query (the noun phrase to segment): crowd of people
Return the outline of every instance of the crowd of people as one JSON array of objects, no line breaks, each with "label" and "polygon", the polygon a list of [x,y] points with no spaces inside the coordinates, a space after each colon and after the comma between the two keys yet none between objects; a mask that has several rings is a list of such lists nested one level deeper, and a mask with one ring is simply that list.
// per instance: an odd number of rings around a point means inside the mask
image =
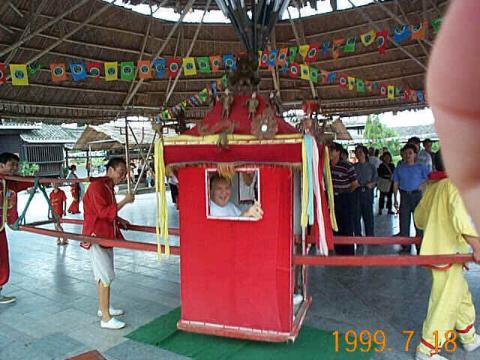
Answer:
[{"label": "crowd of people", "polygon": [[[386,205],[387,215],[399,214],[400,230],[399,236],[410,237],[411,217],[422,196],[422,189],[428,179],[428,174],[435,169],[433,165],[437,156],[432,151],[432,140],[424,139],[422,149],[419,137],[411,137],[400,152],[401,159],[395,167],[392,156],[387,148],[377,149],[373,147],[368,148],[363,145],[357,145],[354,152],[355,158],[351,161],[347,150],[340,143],[333,143],[330,147],[330,158],[335,204],[335,210],[338,226],[338,235],[347,236],[374,236],[374,199],[377,189],[379,193],[378,215],[381,216]],[[353,245],[336,246],[336,254],[352,255],[356,252]],[[401,251],[409,253],[411,249],[406,245]],[[417,229],[416,236],[421,236],[421,232]]]}]

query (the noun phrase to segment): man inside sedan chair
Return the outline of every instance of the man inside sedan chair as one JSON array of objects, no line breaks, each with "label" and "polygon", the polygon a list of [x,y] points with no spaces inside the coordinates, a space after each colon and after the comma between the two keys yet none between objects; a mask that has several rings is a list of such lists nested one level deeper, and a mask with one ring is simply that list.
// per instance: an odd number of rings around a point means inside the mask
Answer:
[{"label": "man inside sedan chair", "polygon": [[217,174],[215,174],[210,180],[210,215],[217,217],[251,217],[257,219],[261,219],[263,215],[263,211],[257,202],[246,210],[242,212],[234,203],[230,202],[231,192],[231,181]]}]

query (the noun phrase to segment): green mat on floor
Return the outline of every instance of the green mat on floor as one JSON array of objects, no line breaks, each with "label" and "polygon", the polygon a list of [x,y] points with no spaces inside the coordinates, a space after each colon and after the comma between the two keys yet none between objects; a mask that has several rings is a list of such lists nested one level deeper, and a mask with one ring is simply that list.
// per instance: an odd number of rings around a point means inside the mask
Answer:
[{"label": "green mat on floor", "polygon": [[243,359],[255,360],[268,359],[283,360],[298,359],[307,360],[311,359],[332,360],[346,359],[365,360],[370,358],[371,354],[358,351],[354,353],[348,353],[341,350],[341,343],[339,352],[335,352],[333,336],[331,332],[319,330],[308,326],[303,326],[298,337],[294,343],[268,343],[240,340],[213,336],[189,333],[177,330],[176,324],[180,317],[180,308],[177,308],[130,333],[126,337],[132,340],[159,347],[166,350],[198,360],[231,359]]}]

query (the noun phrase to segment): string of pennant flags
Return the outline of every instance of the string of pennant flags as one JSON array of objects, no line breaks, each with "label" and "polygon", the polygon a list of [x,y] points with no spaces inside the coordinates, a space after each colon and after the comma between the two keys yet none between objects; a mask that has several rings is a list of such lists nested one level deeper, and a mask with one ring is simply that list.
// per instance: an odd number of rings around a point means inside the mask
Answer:
[{"label": "string of pennant flags", "polygon": [[[342,53],[354,53],[359,42],[365,47],[376,45],[379,54],[384,54],[388,37],[391,31],[393,40],[399,44],[408,40],[421,40],[425,38],[430,25],[436,35],[444,18],[439,17],[429,21],[425,20],[416,25],[397,25],[391,30],[376,31],[372,30],[352,37],[330,40],[319,43],[259,51],[259,68],[278,67],[280,73],[291,77],[323,84],[333,85],[337,84],[342,88],[361,93],[376,93],[389,99],[402,98],[407,101],[425,102],[425,94],[423,90],[415,90],[353,77],[336,71],[326,71],[310,64],[318,60],[320,56],[331,56],[335,61]],[[115,81],[119,79],[133,82],[136,78],[146,80],[154,78],[159,79],[176,77],[182,67],[184,76],[193,76],[199,73],[204,74],[236,71],[236,56],[232,54],[220,55],[193,57],[161,57],[153,60],[127,61],[96,62],[56,63],[49,64],[52,81],[57,82],[69,80],[69,75],[75,81],[81,81],[91,77],[100,80],[103,72],[105,81]],[[168,108],[158,115],[159,119],[167,120],[175,118],[178,113],[186,108],[204,105],[208,100],[209,95],[227,86],[227,76],[212,82],[197,94],[189,97],[177,105]],[[30,78],[47,66],[37,63],[31,64],[8,64],[12,86],[28,86]],[[7,64],[0,63],[0,85],[8,83]],[[299,53],[305,62],[301,65],[295,62]]]},{"label": "string of pennant flags", "polygon": [[[136,77],[136,66],[138,70],[138,78],[145,80],[154,78],[175,77],[182,67],[185,76],[193,76],[199,74],[218,73],[224,71],[236,71],[236,57],[232,54],[194,57],[162,57],[152,60],[139,60],[136,65],[133,61],[115,62],[82,62],[66,64],[62,63],[48,64],[51,72],[52,81],[56,82],[68,80],[68,72],[74,81],[83,81],[89,76],[99,80],[104,69],[104,81],[114,81],[119,79],[132,82]],[[389,33],[393,33],[392,39],[399,44],[408,40],[420,40],[425,38],[429,24],[436,34],[439,30],[443,19],[442,17],[429,20],[425,20],[416,25],[396,25],[392,30],[386,29],[379,31],[371,30],[356,36],[325,41],[320,44],[316,43],[297,46],[259,51],[259,64],[260,68],[278,66],[285,72],[293,66],[293,72],[289,74],[295,78],[295,60],[298,53],[302,56],[305,64],[310,64],[318,60],[320,56],[331,56],[335,61],[342,53],[352,53],[356,51],[358,39],[365,48],[375,44],[380,54],[384,54]],[[35,75],[44,65],[36,63],[31,65],[21,64],[10,64],[9,67],[12,86],[29,86],[29,76]],[[0,63],[0,85],[6,83],[8,78],[6,64]]]}]

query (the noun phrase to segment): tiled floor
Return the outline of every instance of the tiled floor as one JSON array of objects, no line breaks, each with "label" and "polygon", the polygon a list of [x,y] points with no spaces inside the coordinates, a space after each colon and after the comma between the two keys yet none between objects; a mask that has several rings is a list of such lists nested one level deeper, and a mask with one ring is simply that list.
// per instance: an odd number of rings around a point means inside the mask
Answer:
[{"label": "tiled floor", "polygon": [[[19,300],[14,304],[0,306],[0,359],[10,360],[23,359],[63,359],[68,356],[96,349],[110,360],[179,359],[184,357],[125,339],[124,335],[151,320],[180,305],[179,294],[179,258],[174,256],[158,261],[155,254],[116,249],[116,268],[117,278],[112,287],[112,301],[115,306],[127,310],[124,319],[128,325],[126,329],[118,331],[101,330],[96,316],[97,300],[88,254],[73,241],[66,247],[58,247],[54,239],[31,234],[8,231],[12,272],[10,281],[4,290],[5,294],[15,294]],[[422,322],[426,311],[430,281],[428,271],[422,268],[319,268],[310,269],[309,285],[314,300],[305,322],[320,329],[342,331],[383,330],[387,336],[388,346],[393,351],[375,354],[374,359],[412,359],[414,347],[404,351],[407,336],[401,331],[416,330],[412,344],[418,343]],[[126,207],[121,214],[133,223],[153,225],[154,217],[153,194],[138,195],[135,204]],[[398,217],[384,215],[375,217],[377,235],[390,235],[398,231]],[[480,302],[480,267],[473,266],[467,275],[477,307]],[[46,205],[38,194],[28,214],[28,221],[44,219]],[[459,349],[455,354],[448,355],[450,359],[480,359],[480,352],[468,354]],[[126,233],[127,238],[154,242],[153,236],[137,233]],[[395,248],[365,248],[366,253],[392,253]],[[170,204],[170,226],[178,226],[178,215]],[[322,349],[318,348],[317,358],[322,360]],[[27,198],[22,194],[19,200],[20,206]],[[70,230],[79,231],[78,227],[70,226]]]}]

